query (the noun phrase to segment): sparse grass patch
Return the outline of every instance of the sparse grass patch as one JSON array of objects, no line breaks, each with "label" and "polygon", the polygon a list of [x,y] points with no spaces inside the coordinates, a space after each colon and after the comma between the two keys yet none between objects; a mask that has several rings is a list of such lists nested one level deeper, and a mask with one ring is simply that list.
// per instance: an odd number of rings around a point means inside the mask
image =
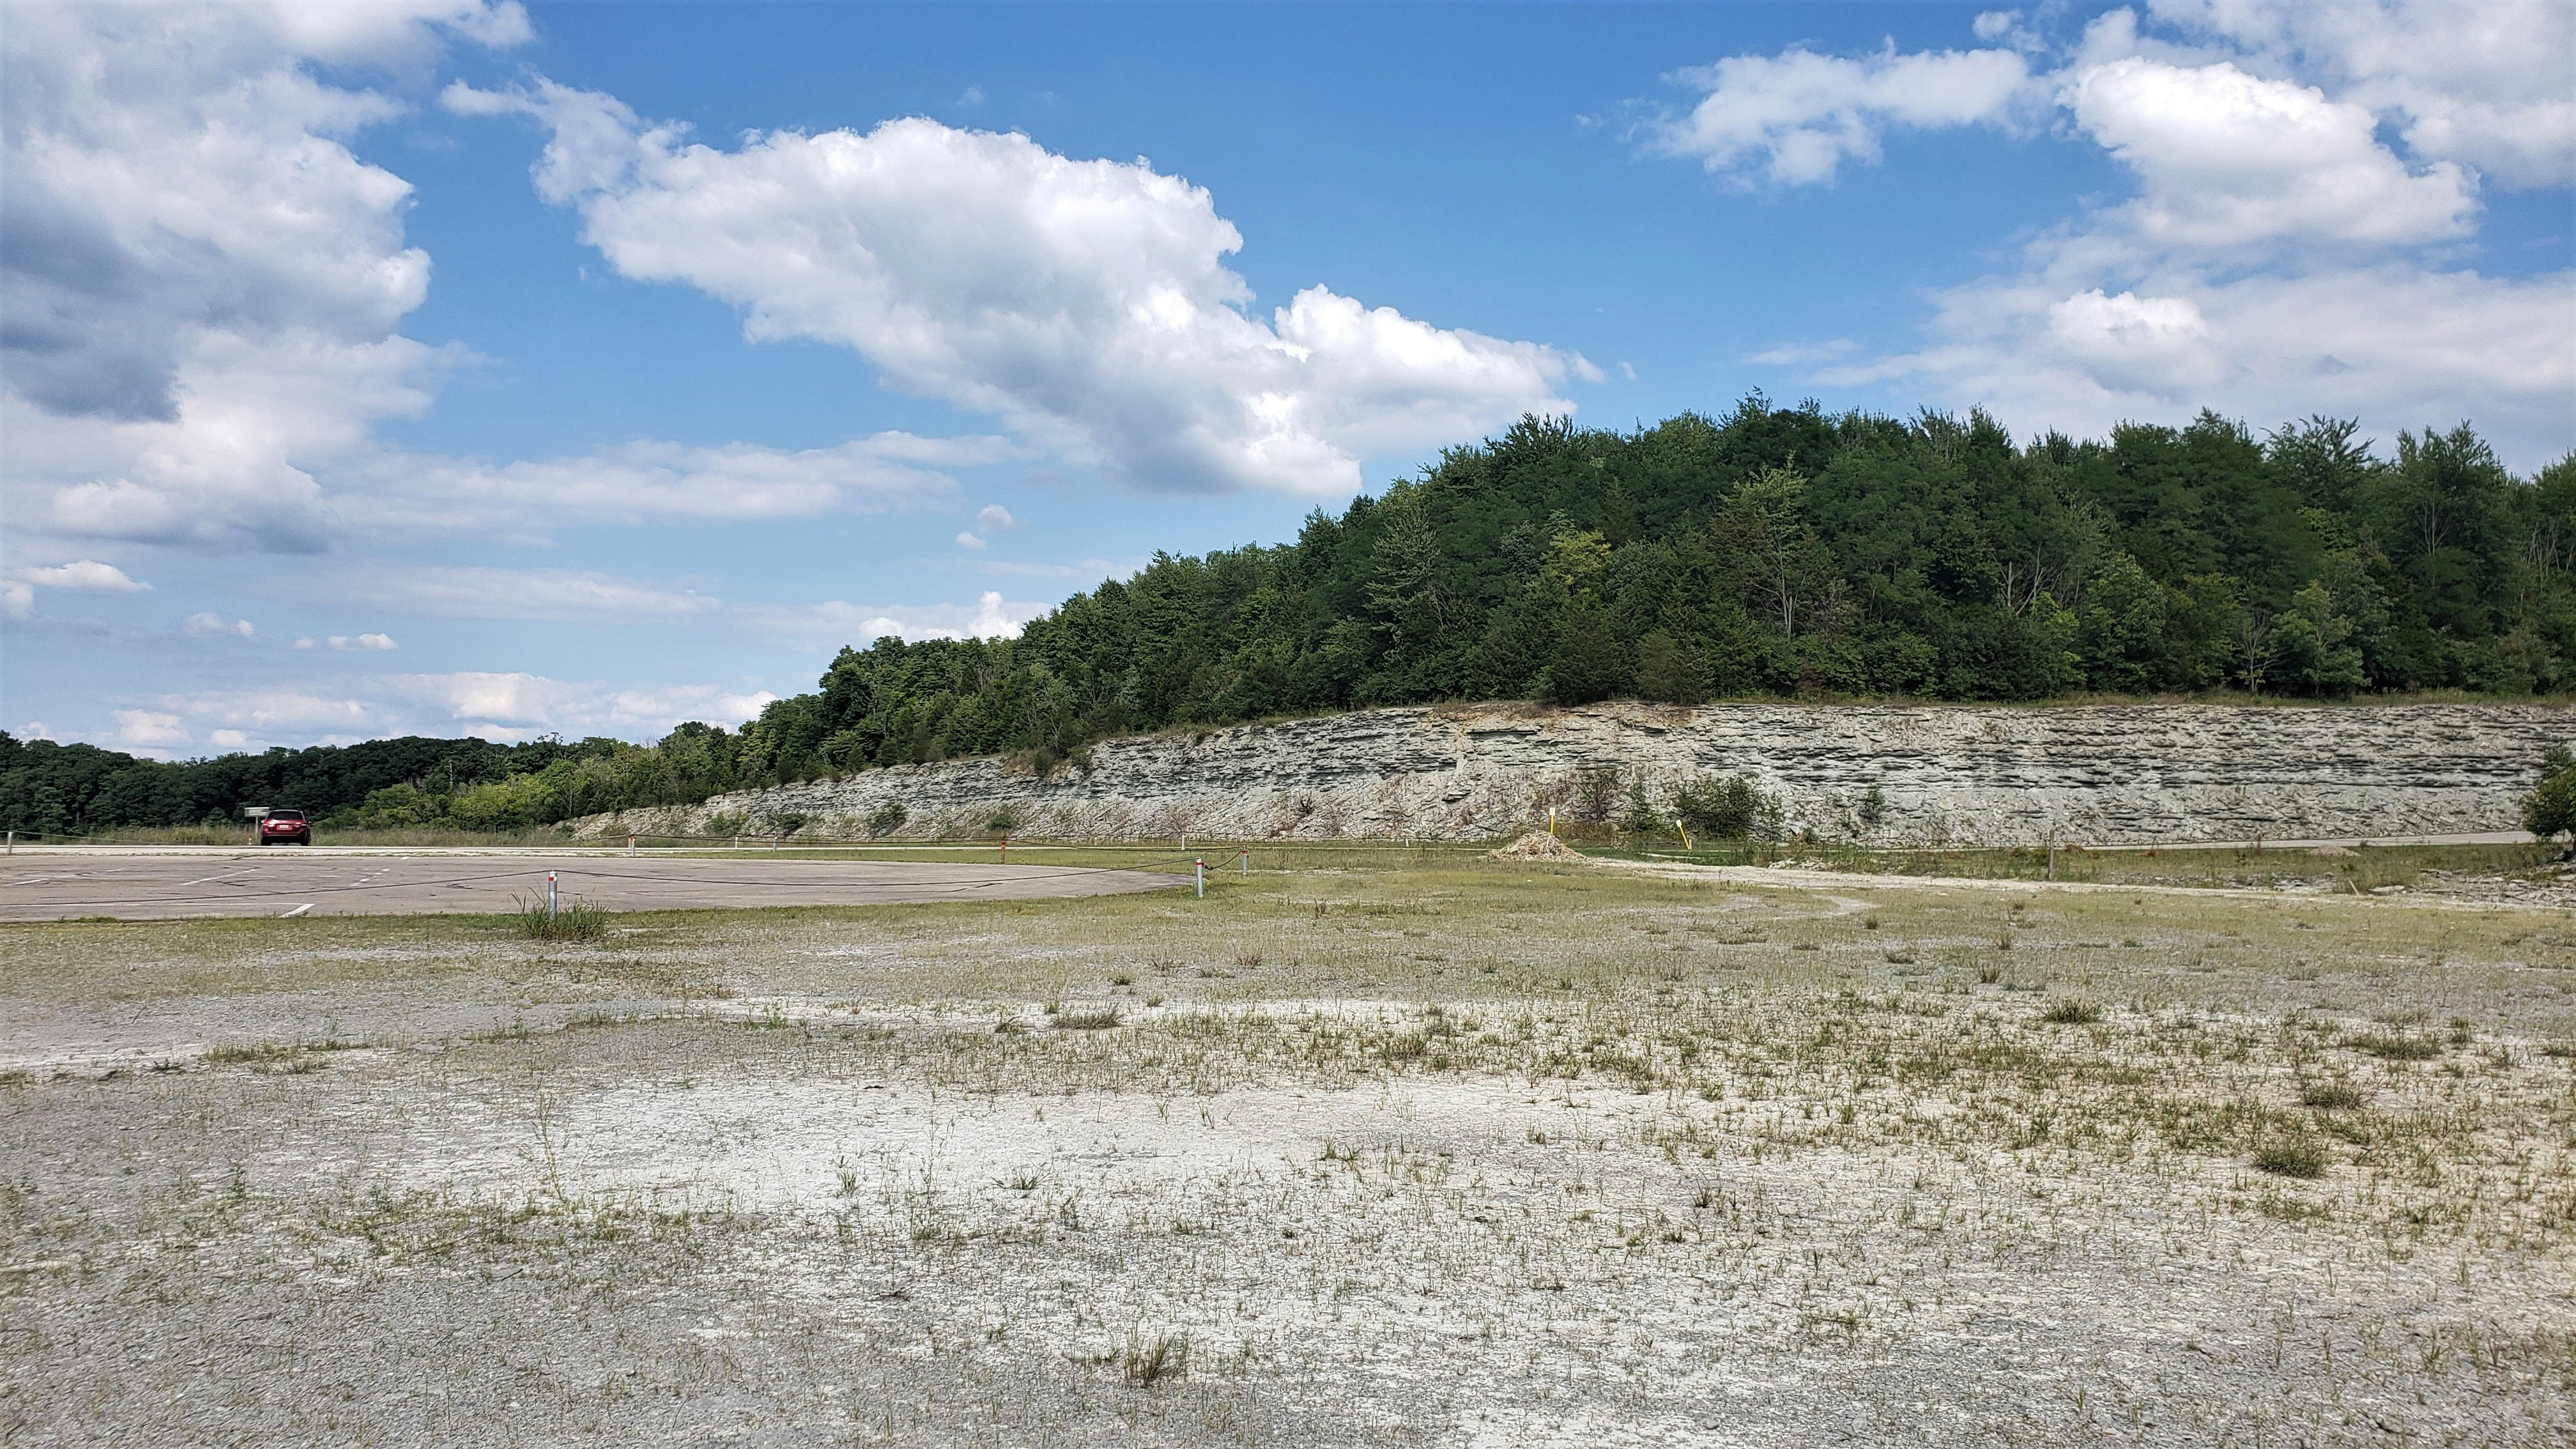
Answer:
[{"label": "sparse grass patch", "polygon": [[550,911],[542,899],[522,901],[517,917],[520,934],[530,939],[549,941],[594,941],[604,938],[608,930],[609,913],[577,899],[560,902],[557,909]]},{"label": "sparse grass patch", "polygon": [[2092,1024],[2101,1020],[2101,1011],[2098,1004],[2087,997],[2063,997],[2052,1002],[2039,1016],[2042,1021],[2055,1024]]},{"label": "sparse grass patch", "polygon": [[1116,1006],[1100,1008],[1075,1008],[1061,1010],[1054,1015],[1053,1026],[1059,1030],[1089,1031],[1115,1028],[1121,1024],[1121,1012]]},{"label": "sparse grass patch", "polygon": [[1083,1357],[1080,1361],[1093,1365],[1116,1367],[1124,1381],[1132,1387],[1148,1388],[1162,1382],[1187,1376],[1191,1346],[1190,1335],[1185,1331],[1160,1333],[1147,1337],[1131,1333],[1127,1342],[1104,1352]]},{"label": "sparse grass patch", "polygon": [[2258,1148],[2253,1157],[2253,1165],[2265,1173],[2300,1179],[2315,1179],[2323,1176],[2328,1166],[2326,1156],[2313,1142],[2299,1139],[2271,1143]]},{"label": "sparse grass patch", "polygon": [[209,1065],[254,1065],[286,1060],[303,1051],[301,1045],[275,1042],[257,1042],[227,1045],[211,1048],[199,1054],[199,1061]]},{"label": "sparse grass patch", "polygon": [[2426,1037],[2374,1032],[2345,1037],[2344,1046],[2390,1061],[2422,1061],[2436,1059],[2443,1053],[2438,1043]]}]

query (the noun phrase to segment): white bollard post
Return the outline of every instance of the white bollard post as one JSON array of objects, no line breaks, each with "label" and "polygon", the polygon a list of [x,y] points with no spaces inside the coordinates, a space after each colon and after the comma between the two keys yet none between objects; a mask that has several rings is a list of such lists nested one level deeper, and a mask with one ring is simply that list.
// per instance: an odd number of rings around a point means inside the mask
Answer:
[{"label": "white bollard post", "polygon": [[630,833],[627,846],[627,853],[630,857],[634,855],[636,851],[636,842],[637,838],[635,834]]},{"label": "white bollard post", "polygon": [[1249,870],[1248,861],[1250,852],[1246,849],[1241,852],[1241,874],[1248,876]]},{"label": "white bollard post", "polygon": [[7,831],[7,840],[6,853],[14,856],[14,830]]},{"label": "white bollard post", "polygon": [[1205,867],[1203,857],[1195,862],[1195,871],[1198,897],[1203,899],[1205,894]]},{"label": "white bollard post", "polygon": [[549,922],[555,921],[557,913],[557,878],[555,873],[549,871],[547,883],[547,913]]}]

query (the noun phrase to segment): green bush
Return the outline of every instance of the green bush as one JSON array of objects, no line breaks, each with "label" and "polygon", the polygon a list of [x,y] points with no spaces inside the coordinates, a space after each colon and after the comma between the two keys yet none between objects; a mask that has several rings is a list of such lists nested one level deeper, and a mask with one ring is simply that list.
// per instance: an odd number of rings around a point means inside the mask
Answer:
[{"label": "green bush", "polygon": [[2522,814],[2525,828],[2543,839],[2554,839],[2576,830],[2576,756],[2563,746],[2552,746],[2544,754],[2542,761],[2542,778],[2532,793],[2525,797]]},{"label": "green bush", "polygon": [[1575,773],[1572,789],[1572,813],[1577,821],[1587,824],[1604,824],[1610,821],[1617,806],[1620,789],[1620,777],[1615,765],[1595,764],[1581,767]]},{"label": "green bush", "polygon": [[1684,783],[1675,795],[1675,813],[1696,835],[1720,840],[1774,839],[1778,832],[1779,807],[1777,799],[1760,790],[1739,774],[1720,778],[1704,774]]}]

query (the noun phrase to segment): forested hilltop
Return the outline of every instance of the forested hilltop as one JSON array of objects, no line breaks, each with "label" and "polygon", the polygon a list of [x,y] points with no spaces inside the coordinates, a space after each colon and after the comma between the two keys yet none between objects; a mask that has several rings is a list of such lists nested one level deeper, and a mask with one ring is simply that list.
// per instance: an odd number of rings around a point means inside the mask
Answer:
[{"label": "forested hilltop", "polygon": [[723,789],[955,756],[1019,752],[1040,771],[1084,762],[1087,742],[1119,733],[1375,705],[1504,697],[1583,703],[1621,695],[1678,703],[1757,695],[1896,696],[1968,701],[2235,689],[2308,698],[2444,688],[2502,695],[2565,693],[2576,680],[2576,458],[2517,479],[2468,428],[2401,436],[2384,457],[2347,422],[2317,418],[2260,436],[2209,413],[2187,428],[2126,425],[2099,443],[2050,434],[2021,447],[1987,416],[1895,418],[1771,407],[1756,396],[1721,420],[1688,414],[1624,435],[1532,418],[1332,517],[1316,511],[1293,543],[1155,560],[1134,578],[1075,595],[1012,641],[879,641],[840,652],[813,693],[775,702],[739,733],[691,724],[657,745],[399,741],[174,765],[0,735],[0,814],[23,829],[193,822],[241,804],[241,789],[348,821],[522,826],[601,810],[694,800]]}]

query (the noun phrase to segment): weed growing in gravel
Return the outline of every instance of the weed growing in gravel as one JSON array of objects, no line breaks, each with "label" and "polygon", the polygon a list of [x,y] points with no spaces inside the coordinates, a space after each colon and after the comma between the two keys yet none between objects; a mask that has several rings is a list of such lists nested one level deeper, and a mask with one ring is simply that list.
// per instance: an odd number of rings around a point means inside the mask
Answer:
[{"label": "weed growing in gravel", "polygon": [[2343,1045],[2389,1061],[2419,1061],[2437,1059],[2441,1054],[2441,1046],[2430,1039],[2418,1036],[2402,1036],[2385,1033],[2363,1033],[2346,1038]]},{"label": "weed growing in gravel", "polygon": [[609,919],[608,912],[576,899],[561,902],[558,908],[550,911],[543,899],[521,900],[517,917],[520,933],[529,939],[551,941],[594,941],[606,937]]},{"label": "weed growing in gravel", "polygon": [[2317,1179],[2325,1174],[2327,1163],[2325,1155],[2312,1143],[2302,1139],[2269,1144],[2258,1149],[2253,1158],[2254,1165],[2263,1172],[2299,1179]]}]

